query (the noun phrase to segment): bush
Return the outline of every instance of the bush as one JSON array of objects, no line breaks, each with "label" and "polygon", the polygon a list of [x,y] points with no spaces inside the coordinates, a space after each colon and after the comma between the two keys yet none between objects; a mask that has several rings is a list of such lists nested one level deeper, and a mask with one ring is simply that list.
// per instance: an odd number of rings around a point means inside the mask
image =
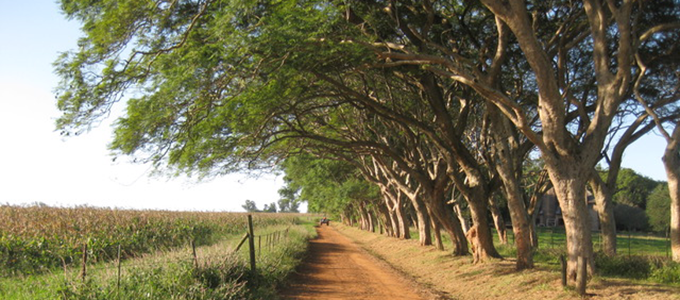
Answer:
[{"label": "bush", "polygon": [[622,230],[628,230],[641,231],[646,230],[649,226],[648,218],[644,210],[638,207],[619,203],[614,208],[614,213],[617,229]]},{"label": "bush", "polygon": [[652,264],[648,258],[643,256],[614,256],[612,257],[601,254],[597,254],[595,257],[595,266],[597,271],[602,275],[616,277],[620,277],[636,279],[645,279],[650,276],[652,269]]},{"label": "bush", "polygon": [[650,279],[657,282],[667,284],[680,284],[680,264],[675,262],[670,261],[659,266],[653,269]]}]

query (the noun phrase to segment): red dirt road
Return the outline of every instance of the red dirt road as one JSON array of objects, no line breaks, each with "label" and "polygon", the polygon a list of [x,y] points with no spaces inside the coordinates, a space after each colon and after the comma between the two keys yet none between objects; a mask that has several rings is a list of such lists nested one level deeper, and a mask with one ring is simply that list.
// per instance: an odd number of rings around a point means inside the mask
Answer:
[{"label": "red dirt road", "polygon": [[411,283],[373,257],[367,254],[351,241],[331,227],[327,226],[317,228],[318,238],[311,240],[308,258],[303,264],[294,278],[292,284],[281,293],[282,299],[390,299],[425,300],[414,291]]}]

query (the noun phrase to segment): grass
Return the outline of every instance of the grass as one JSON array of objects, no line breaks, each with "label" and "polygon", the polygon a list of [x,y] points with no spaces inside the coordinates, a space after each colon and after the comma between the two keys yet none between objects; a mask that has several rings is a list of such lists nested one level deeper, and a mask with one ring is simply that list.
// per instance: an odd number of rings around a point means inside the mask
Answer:
[{"label": "grass", "polygon": [[261,248],[257,256],[257,272],[251,272],[247,244],[234,254],[234,249],[243,236],[239,234],[224,235],[216,244],[196,247],[197,260],[194,260],[191,247],[186,247],[146,254],[139,257],[123,261],[121,265],[122,272],[118,286],[118,270],[116,262],[101,262],[88,266],[87,277],[84,283],[80,277],[80,269],[75,267],[64,270],[52,270],[43,274],[32,274],[0,278],[0,299],[275,299],[277,287],[283,282],[299,263],[305,253],[308,239],[314,231],[312,222],[293,225],[278,225],[256,228],[256,237],[280,231],[280,237],[275,246]]},{"label": "grass", "polygon": [[[552,265],[558,266],[555,254],[559,253],[559,249],[546,247],[536,254],[552,256],[551,264],[537,262],[534,269],[519,271],[515,269],[514,257],[510,256],[503,260],[493,260],[486,263],[473,264],[470,256],[457,257],[450,255],[451,244],[446,243],[447,251],[436,251],[433,246],[425,247],[418,245],[417,235],[413,240],[402,240],[341,225],[334,225],[343,233],[360,244],[372,253],[376,253],[388,263],[417,281],[420,285],[437,290],[433,293],[440,295],[445,299],[489,299],[508,300],[583,299],[572,289],[566,289],[561,286],[560,274]],[[650,280],[635,280],[597,276],[588,282],[587,292],[592,299],[666,300],[671,299],[680,299],[680,288],[670,284],[658,284]],[[668,278],[678,274],[664,274]],[[512,250],[511,246],[506,246],[508,251]]]},{"label": "grass", "polygon": [[[614,278],[626,278],[668,284],[680,284],[680,265],[669,260],[669,243],[666,238],[637,232],[627,232],[619,233],[617,240],[618,255],[614,257],[608,257],[598,252],[602,246],[601,238],[599,232],[593,232],[593,246],[596,253],[596,268],[598,275]],[[564,228],[538,228],[538,237],[539,245],[534,254],[534,262],[544,268],[554,271],[560,270],[559,256],[566,253],[566,236]],[[514,245],[514,235],[511,229],[507,229],[508,244],[501,244],[494,229],[493,236],[495,247],[502,256],[511,258],[517,255]],[[451,249],[452,245],[447,234],[442,234],[443,243],[446,249]],[[411,235],[414,240],[418,239],[418,232],[412,228]]]}]

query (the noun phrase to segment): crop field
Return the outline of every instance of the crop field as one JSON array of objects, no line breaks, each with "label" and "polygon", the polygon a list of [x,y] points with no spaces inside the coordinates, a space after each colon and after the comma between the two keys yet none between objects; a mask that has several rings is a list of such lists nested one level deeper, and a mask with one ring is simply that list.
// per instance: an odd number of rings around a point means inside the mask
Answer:
[{"label": "crop field", "polygon": [[[66,208],[58,208],[37,206],[25,207],[0,205],[0,276],[5,277],[11,276],[39,274],[57,268],[67,268],[80,261],[84,251],[87,251],[88,260],[92,262],[103,262],[117,259],[119,247],[122,259],[135,257],[155,251],[172,249],[193,243],[197,246],[212,244],[229,235],[242,234],[246,231],[247,223],[245,214],[237,213],[206,212],[138,211],[86,207]],[[253,214],[254,227],[291,224],[297,221],[297,214]]]}]

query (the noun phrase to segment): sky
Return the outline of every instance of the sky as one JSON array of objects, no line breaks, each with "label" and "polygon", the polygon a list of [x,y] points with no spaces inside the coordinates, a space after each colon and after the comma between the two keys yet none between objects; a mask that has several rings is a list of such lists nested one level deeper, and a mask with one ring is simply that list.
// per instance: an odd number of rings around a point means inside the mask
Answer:
[{"label": "sky", "polygon": [[[53,72],[52,65],[59,53],[74,49],[81,34],[79,30],[80,24],[65,19],[54,0],[0,0],[0,204],[18,205],[40,202],[53,206],[66,206],[85,205],[116,208],[215,211],[243,211],[241,205],[247,200],[254,200],[260,208],[279,199],[278,191],[283,185],[282,177],[272,174],[255,177],[244,174],[235,174],[197,183],[195,179],[183,177],[173,179],[149,177],[149,166],[112,161],[107,146],[111,139],[110,119],[86,134],[65,139],[56,132],[54,122],[59,115],[53,90],[60,81]],[[652,133],[631,146],[626,152],[623,166],[656,180],[667,180],[661,159],[666,142],[657,134]]]},{"label": "sky", "polygon": [[241,206],[247,200],[254,200],[260,208],[279,199],[278,191],[283,185],[282,177],[270,174],[256,177],[243,174],[225,176],[197,184],[197,179],[182,177],[173,179],[149,177],[150,166],[112,161],[107,146],[112,137],[111,118],[87,134],[65,139],[56,132],[54,123],[59,114],[53,92],[59,81],[53,70],[52,65],[59,53],[74,49],[80,35],[80,24],[75,21],[67,21],[60,12],[55,0],[0,0],[0,204],[26,204],[40,202],[53,206],[66,206],[85,205],[116,208],[215,211],[243,211]]}]

